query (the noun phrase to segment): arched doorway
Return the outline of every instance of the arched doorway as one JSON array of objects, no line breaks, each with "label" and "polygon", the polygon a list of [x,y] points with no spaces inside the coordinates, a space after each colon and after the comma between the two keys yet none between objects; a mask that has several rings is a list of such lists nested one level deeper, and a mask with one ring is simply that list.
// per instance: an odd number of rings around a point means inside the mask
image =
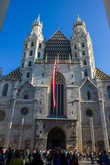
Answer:
[{"label": "arched doorway", "polygon": [[65,134],[63,130],[57,127],[53,128],[48,134],[47,143],[47,149],[52,149],[60,147],[64,149],[66,148],[66,138]]}]

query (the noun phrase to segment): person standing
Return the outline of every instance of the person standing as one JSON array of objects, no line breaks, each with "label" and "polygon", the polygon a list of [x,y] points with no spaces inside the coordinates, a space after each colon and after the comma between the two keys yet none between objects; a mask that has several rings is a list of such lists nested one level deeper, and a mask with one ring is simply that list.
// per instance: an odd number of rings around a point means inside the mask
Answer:
[{"label": "person standing", "polygon": [[16,150],[14,154],[14,156],[11,161],[10,164],[11,165],[24,165],[24,161],[23,158],[22,158],[19,150]]},{"label": "person standing", "polygon": [[4,165],[6,158],[6,150],[1,147],[0,150],[0,165]]}]

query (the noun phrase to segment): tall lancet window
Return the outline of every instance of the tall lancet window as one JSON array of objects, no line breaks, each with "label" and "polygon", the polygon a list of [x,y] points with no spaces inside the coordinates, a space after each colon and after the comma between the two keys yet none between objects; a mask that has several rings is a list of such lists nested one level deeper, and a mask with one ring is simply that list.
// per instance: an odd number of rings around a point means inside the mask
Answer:
[{"label": "tall lancet window", "polygon": [[3,88],[2,95],[3,96],[7,96],[8,90],[8,84],[5,84]]},{"label": "tall lancet window", "polygon": [[56,106],[57,107],[53,108],[53,85],[51,80],[51,84],[50,97],[50,109],[49,116],[54,117],[65,117],[66,115],[66,99],[65,84],[65,79],[63,75],[64,74],[62,74],[59,72],[57,72],[56,75]]},{"label": "tall lancet window", "polygon": [[107,89],[108,95],[109,100],[110,98],[110,86],[108,86]]}]

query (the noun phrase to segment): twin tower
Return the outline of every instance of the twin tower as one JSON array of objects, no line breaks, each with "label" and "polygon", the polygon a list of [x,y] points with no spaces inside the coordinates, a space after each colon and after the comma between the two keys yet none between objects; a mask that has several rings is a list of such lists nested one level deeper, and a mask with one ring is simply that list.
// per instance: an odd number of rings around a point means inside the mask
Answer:
[{"label": "twin tower", "polygon": [[79,74],[79,79],[77,75],[76,77],[77,81],[80,81],[86,77],[90,77],[88,78],[93,79],[95,78],[95,65],[92,47],[92,44],[89,33],[87,32],[85,23],[78,16],[76,23],[73,24],[73,34],[70,40],[68,40],[60,30],[56,31],[48,40],[44,40],[44,37],[42,31],[42,24],[40,21],[40,15],[38,15],[38,17],[33,24],[31,33],[27,36],[24,42],[24,47],[22,59],[22,64],[21,69],[23,73],[22,80],[32,80],[32,68],[35,67],[35,64],[47,64],[53,64],[56,57],[59,59],[59,63],[65,63],[63,64],[71,63],[76,65],[77,64],[76,74]]}]

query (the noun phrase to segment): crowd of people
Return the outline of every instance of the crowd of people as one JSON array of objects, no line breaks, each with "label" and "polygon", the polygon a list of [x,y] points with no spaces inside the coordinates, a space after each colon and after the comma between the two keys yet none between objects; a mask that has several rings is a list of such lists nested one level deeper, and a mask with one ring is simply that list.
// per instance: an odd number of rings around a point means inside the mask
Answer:
[{"label": "crowd of people", "polygon": [[110,160],[108,154],[104,151],[100,153],[97,153],[97,154],[93,152],[89,153],[84,153],[82,154],[76,151],[72,152],[67,152],[66,150],[60,149],[55,149],[44,152],[40,152],[38,149],[34,150],[31,153],[30,149],[22,150],[16,150],[9,148],[7,151],[6,149],[1,147],[0,150],[0,165],[79,165],[79,161],[83,160],[87,160],[91,161],[91,164],[93,164],[96,162],[101,165],[110,165]]}]

